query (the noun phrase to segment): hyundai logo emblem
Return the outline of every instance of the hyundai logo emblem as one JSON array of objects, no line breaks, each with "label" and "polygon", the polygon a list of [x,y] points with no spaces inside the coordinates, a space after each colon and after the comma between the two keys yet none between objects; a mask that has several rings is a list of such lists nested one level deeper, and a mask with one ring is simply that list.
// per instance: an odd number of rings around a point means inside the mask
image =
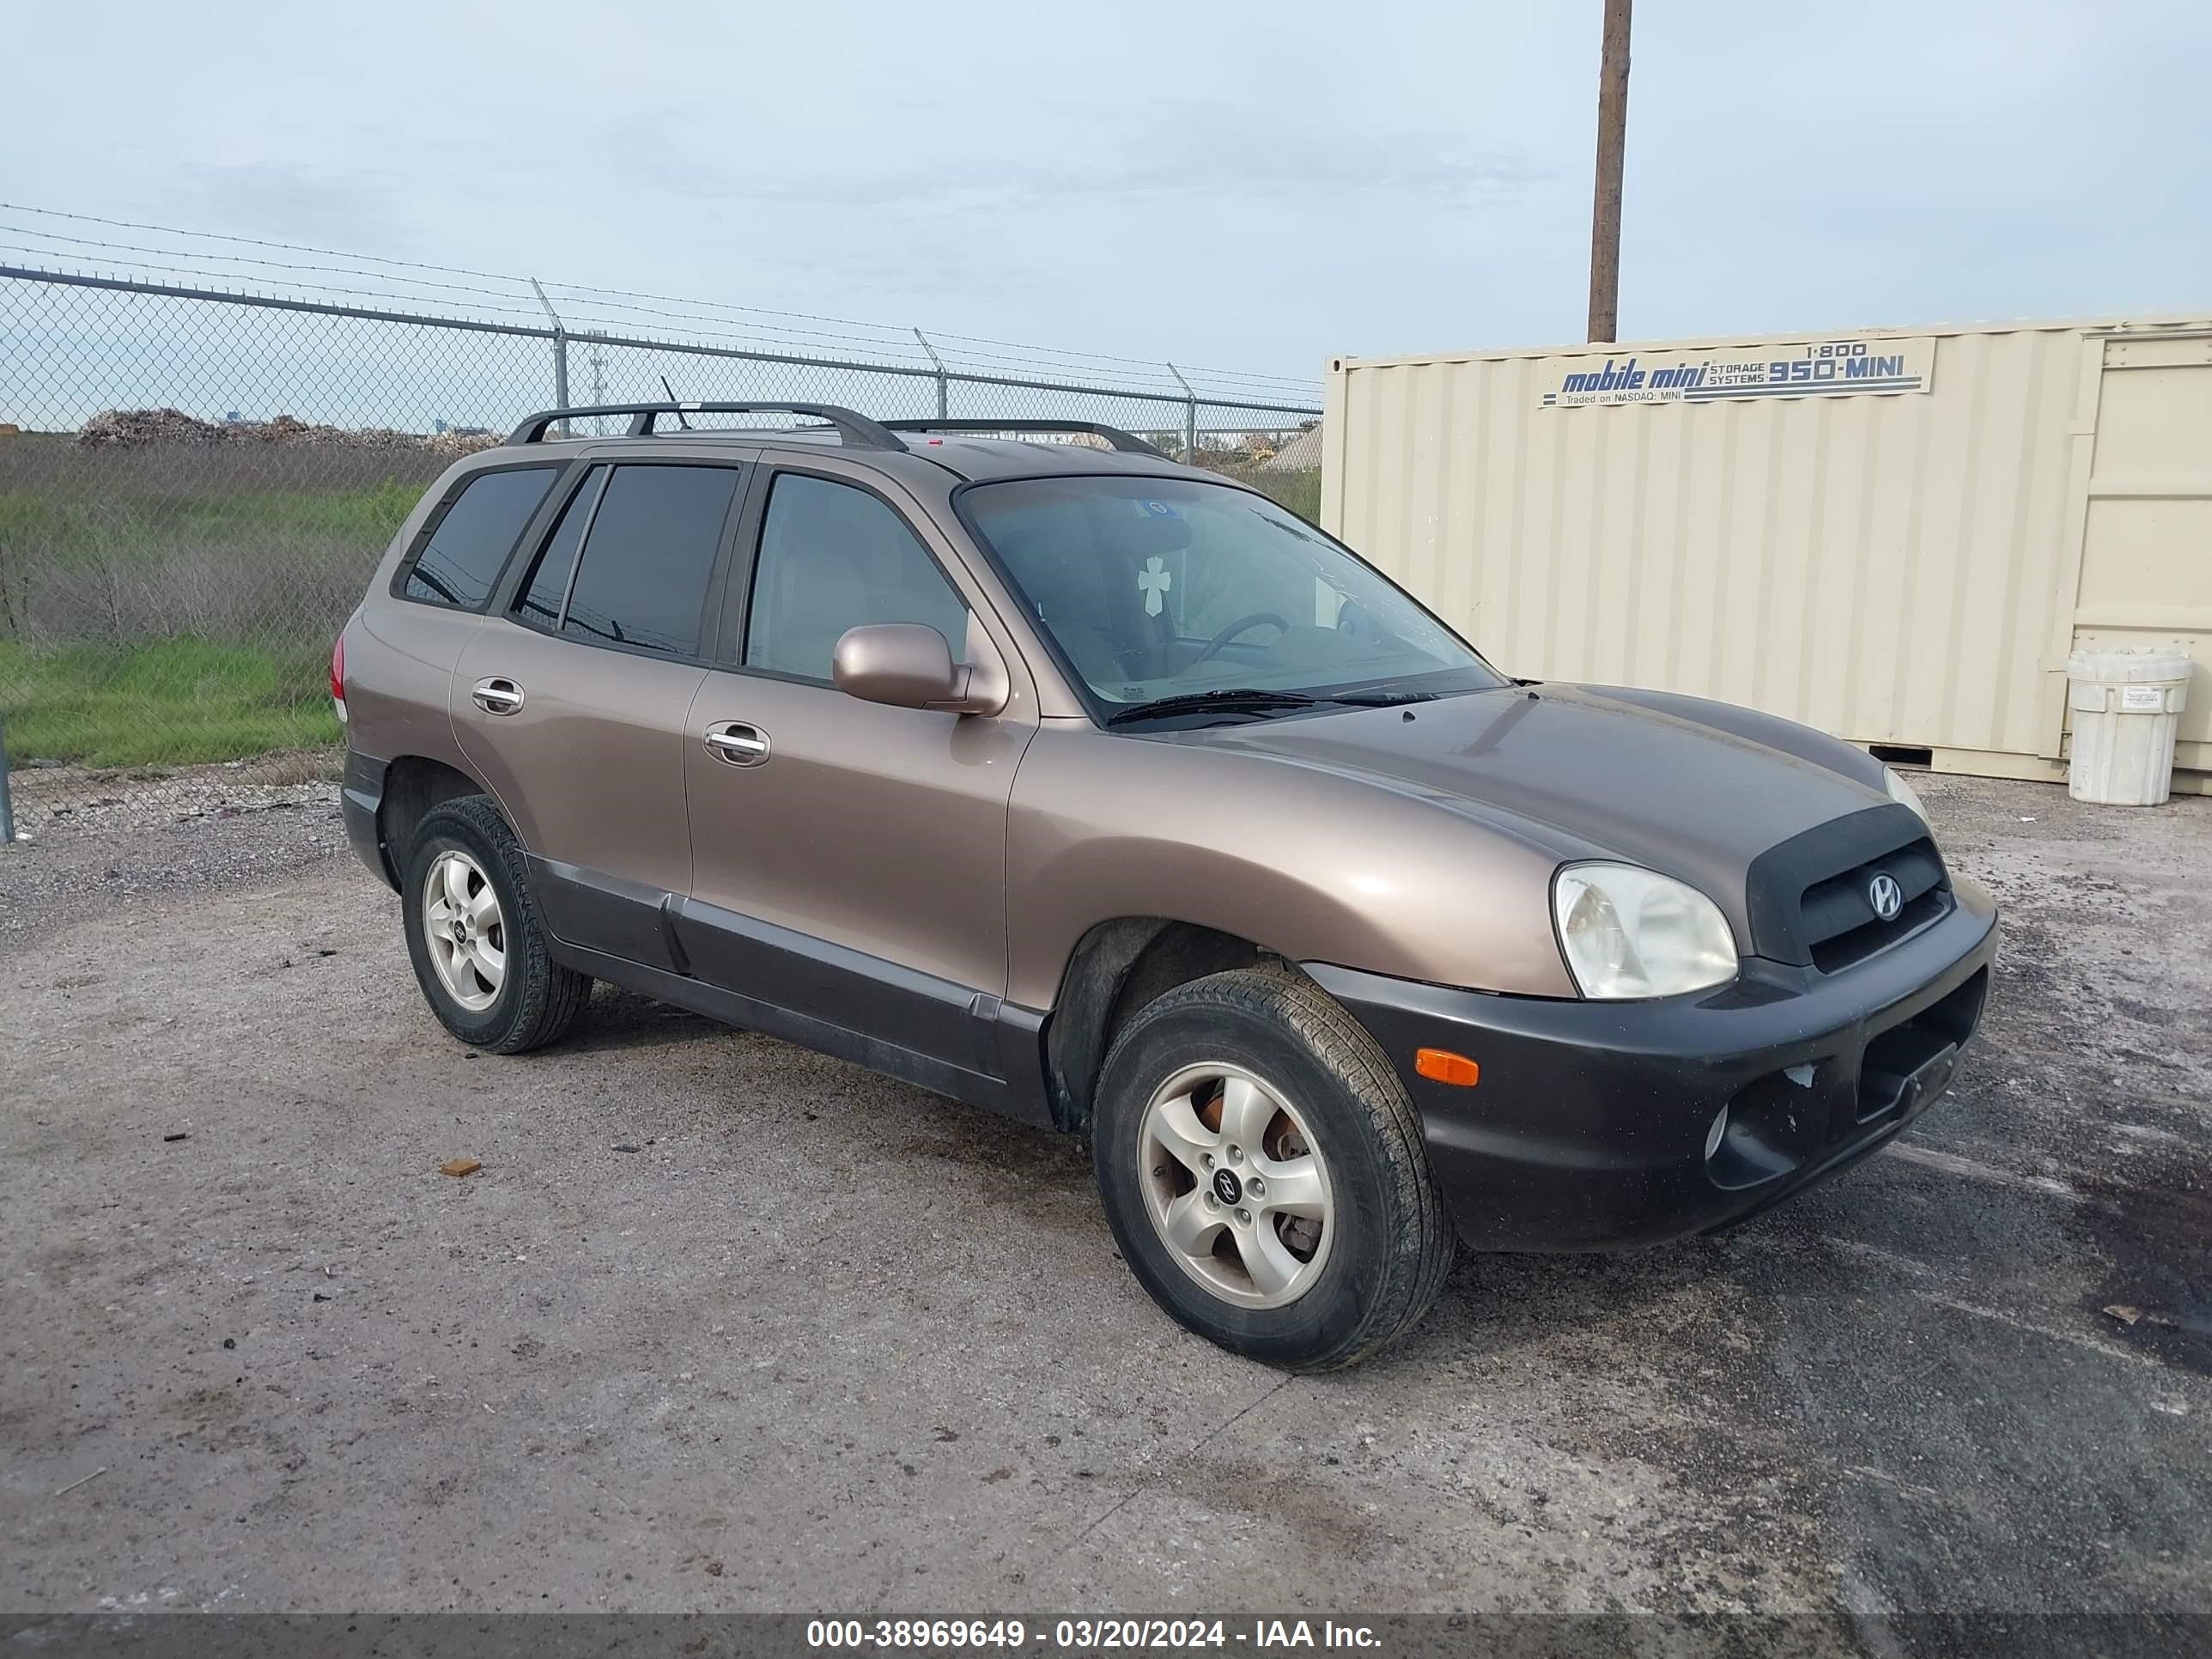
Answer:
[{"label": "hyundai logo emblem", "polygon": [[1901,912],[1905,902],[1901,886],[1893,876],[1884,872],[1874,877],[1868,888],[1868,898],[1876,917],[1885,922],[1894,921]]}]

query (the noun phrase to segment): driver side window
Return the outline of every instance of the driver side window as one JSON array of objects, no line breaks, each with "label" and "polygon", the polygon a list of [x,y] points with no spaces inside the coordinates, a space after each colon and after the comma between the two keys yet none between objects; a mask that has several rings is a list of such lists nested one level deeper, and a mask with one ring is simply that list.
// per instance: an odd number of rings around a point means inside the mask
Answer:
[{"label": "driver side window", "polygon": [[873,623],[911,623],[930,626],[944,635],[956,661],[963,657],[968,612],[965,605],[907,523],[881,499],[860,488],[805,474],[781,473],[774,480],[764,518],[746,623],[745,665],[829,684],[836,641],[849,629]]}]

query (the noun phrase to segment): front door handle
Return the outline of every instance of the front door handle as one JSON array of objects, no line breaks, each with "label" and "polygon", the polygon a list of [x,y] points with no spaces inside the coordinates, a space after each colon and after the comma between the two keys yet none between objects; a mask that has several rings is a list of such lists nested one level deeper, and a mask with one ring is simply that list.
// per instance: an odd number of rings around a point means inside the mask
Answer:
[{"label": "front door handle", "polygon": [[504,677],[495,676],[480,680],[471,692],[472,701],[487,712],[495,714],[511,714],[520,710],[525,701],[525,692],[515,682]]},{"label": "front door handle", "polygon": [[704,740],[709,751],[726,763],[744,766],[759,765],[769,757],[770,744],[767,732],[744,722],[722,721],[708,727]]}]

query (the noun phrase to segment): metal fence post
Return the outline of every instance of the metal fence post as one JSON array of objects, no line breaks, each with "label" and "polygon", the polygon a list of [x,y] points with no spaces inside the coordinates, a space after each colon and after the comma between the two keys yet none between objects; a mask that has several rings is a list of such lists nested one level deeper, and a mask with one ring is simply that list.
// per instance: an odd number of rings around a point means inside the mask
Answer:
[{"label": "metal fence post", "polygon": [[1186,449],[1182,462],[1188,465],[1197,465],[1197,403],[1194,391],[1179,369],[1170,362],[1167,366],[1184,391],[1186,404]]},{"label": "metal fence post", "polygon": [[9,778],[9,763],[6,744],[5,720],[0,720],[0,845],[12,844],[15,838]]},{"label": "metal fence post", "polygon": [[940,420],[949,417],[949,384],[945,365],[918,325],[913,331],[918,341],[922,344],[936,369],[937,405],[936,416]]},{"label": "metal fence post", "polygon": [[[568,370],[568,337],[563,321],[550,303],[535,276],[528,279],[541,306],[545,311],[554,327],[553,349],[556,406],[562,408],[570,407]],[[568,422],[562,423],[564,436],[568,431]]]}]

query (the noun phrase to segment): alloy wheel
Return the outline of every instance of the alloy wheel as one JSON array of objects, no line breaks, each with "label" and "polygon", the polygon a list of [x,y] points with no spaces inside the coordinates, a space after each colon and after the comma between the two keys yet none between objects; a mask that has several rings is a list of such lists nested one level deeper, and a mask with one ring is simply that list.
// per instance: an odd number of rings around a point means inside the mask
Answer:
[{"label": "alloy wheel", "polygon": [[1242,1307],[1272,1308],[1292,1302],[1311,1287],[1325,1265],[1333,1238],[1334,1200],[1328,1167],[1299,1114],[1280,1092],[1249,1070],[1221,1061],[1183,1067],[1156,1090],[1141,1119],[1139,1135],[1139,1176],[1147,1215],[1176,1263],[1214,1295]]},{"label": "alloy wheel", "polygon": [[443,989],[464,1009],[478,1013],[489,1007],[498,996],[507,973],[505,927],[497,895],[480,866],[467,853],[450,848],[440,854],[430,864],[421,897],[424,939],[430,960]]}]

